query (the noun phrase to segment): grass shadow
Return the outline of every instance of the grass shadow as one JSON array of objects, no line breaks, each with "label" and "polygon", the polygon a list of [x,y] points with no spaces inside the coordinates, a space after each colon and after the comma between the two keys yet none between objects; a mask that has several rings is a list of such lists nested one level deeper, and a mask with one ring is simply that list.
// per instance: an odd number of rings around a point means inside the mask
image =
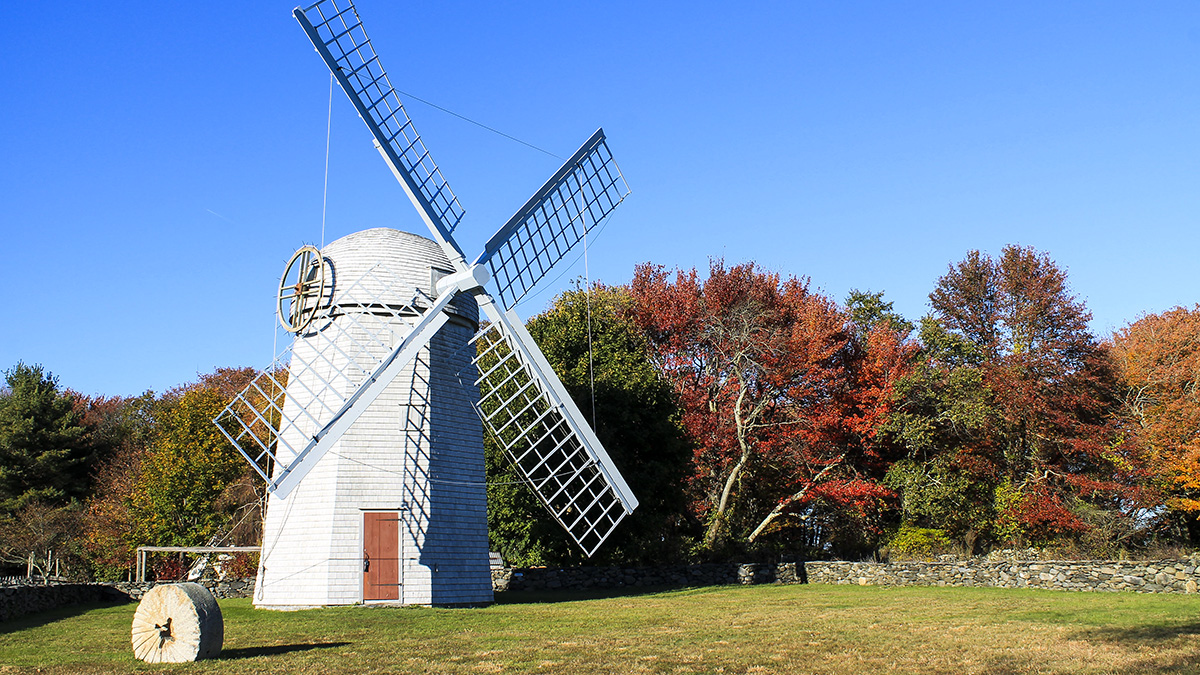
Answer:
[{"label": "grass shadow", "polygon": [[1073,637],[1077,639],[1097,640],[1125,645],[1150,646],[1187,636],[1200,635],[1200,622],[1186,622],[1174,624],[1154,624],[1134,626],[1112,627],[1099,627],[1086,629],[1076,632]]},{"label": "grass shadow", "polygon": [[22,615],[0,623],[0,634],[13,633],[28,629],[35,628],[58,621],[84,614],[92,610],[109,608],[129,604],[133,600],[113,600],[109,601],[80,603]]},{"label": "grass shadow", "polygon": [[721,588],[721,586],[683,586],[663,585],[598,589],[560,590],[521,590],[497,592],[494,596],[494,604],[503,605],[538,604],[561,603],[591,600],[642,596],[681,591],[696,591]]},{"label": "grass shadow", "polygon": [[218,659],[226,660],[250,658],[260,656],[269,656],[295,652],[325,649],[347,646],[353,643],[343,641],[339,642],[311,643],[254,647],[247,647],[223,649]]}]

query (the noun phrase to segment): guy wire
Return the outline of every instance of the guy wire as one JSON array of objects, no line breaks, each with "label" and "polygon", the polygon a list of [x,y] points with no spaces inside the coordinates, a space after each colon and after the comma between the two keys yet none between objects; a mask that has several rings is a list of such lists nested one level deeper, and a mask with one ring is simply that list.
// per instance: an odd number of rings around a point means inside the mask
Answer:
[{"label": "guy wire", "polygon": [[321,229],[321,242],[320,251],[324,248],[328,186],[331,126],[334,77],[332,71],[330,77],[327,122],[326,150],[324,176]]},{"label": "guy wire", "polygon": [[588,370],[591,394],[592,422],[593,431],[597,428],[594,374],[594,362],[592,320],[592,311],[590,294],[591,288],[588,260],[588,251],[586,217],[586,208],[582,208],[581,213],[581,218],[583,222],[583,253],[585,272],[585,298],[587,314],[588,348],[589,366]]},{"label": "guy wire", "polygon": [[538,151],[555,158],[561,161],[565,158],[525,141],[505,133],[453,111],[416,96],[395,88],[396,92],[410,98],[467,122]]}]

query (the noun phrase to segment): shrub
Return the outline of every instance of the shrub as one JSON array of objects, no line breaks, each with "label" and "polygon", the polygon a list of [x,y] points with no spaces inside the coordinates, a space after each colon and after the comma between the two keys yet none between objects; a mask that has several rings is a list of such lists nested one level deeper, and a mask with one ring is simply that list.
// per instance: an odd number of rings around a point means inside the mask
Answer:
[{"label": "shrub", "polygon": [[888,543],[891,557],[902,559],[913,559],[930,558],[940,554],[949,553],[952,547],[951,541],[943,530],[937,529],[915,527],[908,525],[903,525]]}]

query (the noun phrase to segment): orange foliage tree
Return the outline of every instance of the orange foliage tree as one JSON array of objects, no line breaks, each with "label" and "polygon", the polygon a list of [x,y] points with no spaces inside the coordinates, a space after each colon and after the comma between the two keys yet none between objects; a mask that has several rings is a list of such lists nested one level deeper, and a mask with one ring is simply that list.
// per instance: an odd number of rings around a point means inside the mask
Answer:
[{"label": "orange foliage tree", "polygon": [[1200,304],[1190,309],[1181,306],[1160,314],[1146,315],[1113,335],[1112,349],[1123,387],[1123,407],[1126,418],[1150,458],[1152,469],[1170,493],[1169,506],[1187,512],[1200,512]]}]

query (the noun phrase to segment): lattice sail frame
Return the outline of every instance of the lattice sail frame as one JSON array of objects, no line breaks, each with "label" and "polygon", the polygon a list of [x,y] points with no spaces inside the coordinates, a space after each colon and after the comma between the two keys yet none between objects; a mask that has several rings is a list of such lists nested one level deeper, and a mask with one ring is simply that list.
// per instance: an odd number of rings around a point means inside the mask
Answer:
[{"label": "lattice sail frame", "polygon": [[630,191],[607,145],[602,129],[597,130],[490,240],[477,262],[487,265],[498,288],[501,301],[505,309],[511,309],[577,244],[621,203]]},{"label": "lattice sail frame", "polygon": [[308,330],[281,351],[275,361],[238,394],[214,420],[221,431],[267,482],[268,490],[273,492],[294,467],[304,460],[305,451],[318,431],[324,428],[408,336],[417,320],[435,304],[433,298],[401,281],[401,277],[383,264],[377,264],[337,294],[335,300],[314,319]]},{"label": "lattice sail frame", "polygon": [[610,475],[569,421],[570,412],[566,410],[522,353],[512,334],[501,329],[502,323],[493,323],[475,335],[469,344],[476,349],[473,371],[480,396],[476,409],[485,426],[551,514],[588,556],[592,555],[628,513],[626,501],[614,486],[625,482]]}]

